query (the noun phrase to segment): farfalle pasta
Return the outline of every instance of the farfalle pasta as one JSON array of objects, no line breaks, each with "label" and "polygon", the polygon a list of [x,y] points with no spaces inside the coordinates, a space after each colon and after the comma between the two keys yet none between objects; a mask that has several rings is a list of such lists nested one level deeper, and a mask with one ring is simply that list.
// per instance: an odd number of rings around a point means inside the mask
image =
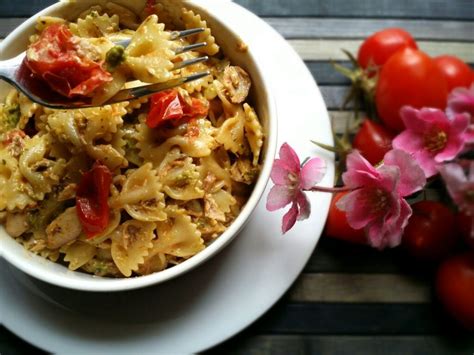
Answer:
[{"label": "farfalle pasta", "polygon": [[[51,87],[59,93],[73,98],[77,95],[88,96],[95,103],[104,102],[126,86],[159,82],[208,70],[211,75],[178,88],[128,102],[74,110],[54,110],[34,103],[13,89],[0,104],[0,211],[5,230],[28,250],[74,270],[105,277],[133,277],[158,272],[182,262],[203,250],[226,230],[238,215],[246,202],[260,171],[261,153],[265,138],[263,128],[248,96],[251,80],[244,69],[232,65],[222,52],[210,28],[201,16],[168,0],[164,0],[138,14],[114,2],[90,7],[74,20],[55,17],[39,17],[30,49],[47,34],[59,31],[71,41],[86,63],[91,75],[88,80],[71,85],[58,79]],[[203,33],[175,40],[172,31],[203,27]],[[204,55],[210,56],[208,61],[179,69],[177,63]],[[179,54],[178,48],[202,41],[208,43],[205,47]],[[118,41],[130,39],[127,48],[117,46]],[[44,77],[51,80],[51,73]]]}]

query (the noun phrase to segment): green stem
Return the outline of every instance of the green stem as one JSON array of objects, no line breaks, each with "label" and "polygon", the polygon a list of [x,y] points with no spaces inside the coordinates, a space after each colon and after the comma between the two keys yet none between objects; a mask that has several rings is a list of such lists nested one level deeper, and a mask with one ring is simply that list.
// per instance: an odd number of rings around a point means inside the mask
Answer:
[{"label": "green stem", "polygon": [[355,189],[346,186],[338,187],[331,187],[333,188],[319,186],[315,186],[310,189],[307,191],[321,192],[334,193],[351,191]]}]

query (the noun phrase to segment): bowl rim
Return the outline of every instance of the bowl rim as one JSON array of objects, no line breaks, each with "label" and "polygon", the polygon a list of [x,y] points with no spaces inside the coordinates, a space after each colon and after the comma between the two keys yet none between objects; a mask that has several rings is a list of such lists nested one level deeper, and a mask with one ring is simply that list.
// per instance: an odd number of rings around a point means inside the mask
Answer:
[{"label": "bowl rim", "polygon": [[[23,260],[27,257],[39,258],[38,261],[57,264],[25,249],[25,256],[18,257],[14,254],[7,253],[4,247],[0,248],[0,256],[18,269],[35,278],[56,286],[82,291],[111,292],[137,289],[165,282],[184,274],[197,267],[214,256],[235,238],[246,223],[262,197],[269,180],[277,145],[277,117],[276,104],[273,97],[269,78],[265,76],[263,71],[258,71],[259,77],[265,100],[264,104],[268,113],[268,130],[266,140],[266,155],[257,181],[249,198],[237,217],[221,235],[203,250],[183,262],[168,269],[147,275],[127,278],[105,278],[83,273],[84,278],[70,278],[67,274],[75,274],[79,272],[69,270],[64,266],[66,273],[61,275],[52,269],[38,268],[33,268]],[[59,11],[68,4],[64,2],[58,2],[40,11],[29,18],[8,35],[0,44],[0,53],[14,42],[16,38],[20,37],[34,25],[38,17],[49,14],[54,11]],[[204,7],[194,0],[185,0],[200,12],[211,16],[213,21],[217,22],[224,27],[237,38],[241,38],[239,34],[224,23],[218,18],[212,17],[212,10]],[[248,56],[255,68],[261,67],[261,58],[249,49]],[[7,237],[17,244],[17,242],[4,231],[0,231],[0,240]]]}]

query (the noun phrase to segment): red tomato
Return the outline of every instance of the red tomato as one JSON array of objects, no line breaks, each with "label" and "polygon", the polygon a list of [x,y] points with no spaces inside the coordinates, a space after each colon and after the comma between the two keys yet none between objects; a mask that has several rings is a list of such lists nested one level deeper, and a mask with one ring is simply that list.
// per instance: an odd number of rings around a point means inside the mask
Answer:
[{"label": "red tomato", "polygon": [[82,178],[78,186],[76,194],[76,210],[84,231],[89,238],[91,238],[105,230],[109,222],[109,213],[110,209],[108,204],[108,200],[110,189],[110,185],[112,181],[112,175],[108,167],[96,161],[91,170],[83,174]]},{"label": "red tomato", "polygon": [[469,87],[473,80],[472,76],[471,69],[467,64],[458,58],[453,56],[446,55],[433,58],[436,64],[443,74],[446,80],[448,87],[448,92],[457,87]]},{"label": "red tomato", "polygon": [[411,34],[400,28],[388,28],[373,34],[364,41],[359,49],[357,61],[362,68],[367,68],[369,65],[374,66],[382,66],[394,53],[403,48],[407,47],[417,49],[417,45]]},{"label": "red tomato", "polygon": [[150,108],[146,122],[149,128],[155,128],[166,121],[166,120],[179,119],[183,117],[183,111],[177,90],[169,90],[161,92],[152,95],[150,102]]},{"label": "red tomato", "polygon": [[375,165],[381,161],[386,153],[392,148],[392,142],[394,135],[383,126],[368,119],[365,119],[362,124],[361,127],[355,136],[352,144],[354,148],[358,150],[371,164]]},{"label": "red tomato", "polygon": [[436,283],[436,288],[438,296],[447,311],[456,319],[468,329],[474,331],[474,252],[470,252],[458,255],[444,261],[437,272]]},{"label": "red tomato", "polygon": [[64,96],[71,97],[75,95],[79,95],[86,96],[91,94],[96,88],[113,79],[111,74],[106,71],[102,68],[101,63],[97,63],[91,60],[81,53],[80,49],[72,34],[66,25],[62,24],[53,24],[46,28],[41,34],[38,40],[29,47],[27,51],[27,58],[25,62],[32,72],[45,80],[52,89]]},{"label": "red tomato", "polygon": [[444,258],[452,251],[458,240],[455,230],[455,217],[452,211],[441,203],[434,201],[421,201],[412,205],[413,214],[410,218],[408,224],[405,229],[402,239],[402,246],[413,256],[418,259],[429,261],[438,261]]},{"label": "red tomato", "polygon": [[377,110],[381,118],[388,128],[397,131],[402,131],[404,128],[399,112],[403,106],[408,105],[418,108],[427,107],[439,108],[444,110],[447,102],[448,90],[445,78],[435,63],[429,56],[422,52],[411,48],[405,48],[394,54],[382,67],[376,89],[375,99]]},{"label": "red tomato", "polygon": [[331,202],[331,203],[325,229],[326,235],[334,238],[356,243],[363,244],[367,244],[367,239],[365,234],[364,229],[356,230],[349,226],[347,220],[346,213],[337,208],[336,204],[341,198],[347,194],[347,192],[343,192],[335,194]]},{"label": "red tomato", "polygon": [[177,90],[166,90],[152,95],[150,102],[151,104],[146,122],[149,128],[155,128],[167,122],[173,122],[179,124],[198,117],[206,117],[208,113],[208,108],[199,100],[194,98],[190,98],[190,103],[180,96]]},{"label": "red tomato", "polygon": [[474,248],[474,240],[473,221],[472,217],[469,216],[463,213],[458,212],[456,215],[456,224],[458,232],[461,237],[465,242],[468,245],[472,248]]}]

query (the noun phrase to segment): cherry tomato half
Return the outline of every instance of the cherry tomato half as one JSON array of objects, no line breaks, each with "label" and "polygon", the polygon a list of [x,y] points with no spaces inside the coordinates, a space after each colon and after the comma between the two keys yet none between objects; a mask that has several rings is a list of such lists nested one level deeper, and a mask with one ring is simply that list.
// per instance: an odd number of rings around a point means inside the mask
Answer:
[{"label": "cherry tomato half", "polygon": [[417,45],[411,34],[404,30],[399,28],[387,28],[371,35],[364,41],[359,49],[357,61],[359,65],[364,69],[369,66],[382,66],[394,53],[403,48],[407,47],[417,49]]},{"label": "cherry tomato half", "polygon": [[410,48],[405,48],[393,54],[381,69],[376,91],[375,100],[378,113],[387,127],[395,131],[403,131],[404,125],[400,115],[400,109],[406,105],[412,106],[416,108],[429,107],[438,108],[444,110],[447,102],[448,89],[446,81],[443,75],[434,61],[426,54],[421,51]]},{"label": "cherry tomato half", "polygon": [[471,69],[467,64],[457,57],[448,55],[446,55],[433,58],[436,64],[443,74],[446,80],[448,87],[448,92],[457,87],[469,87],[473,81]]},{"label": "cherry tomato half", "polygon": [[84,231],[87,237],[91,238],[102,232],[108,226],[109,220],[109,213],[110,209],[108,204],[108,200],[112,178],[112,174],[108,167],[96,160],[91,170],[84,173],[78,187],[76,194],[76,210]]},{"label": "cherry tomato half", "polygon": [[347,194],[347,192],[344,192],[335,194],[331,202],[328,217],[326,223],[326,230],[325,228],[326,235],[334,238],[360,244],[367,244],[367,239],[365,234],[364,229],[356,230],[349,226],[345,212],[340,210],[336,205],[336,204],[341,198]]},{"label": "cherry tomato half", "polygon": [[95,89],[107,82],[112,81],[112,75],[103,69],[101,63],[94,62],[83,54],[74,38],[72,33],[66,25],[62,24],[53,24],[46,28],[41,34],[38,40],[28,48],[25,62],[32,72],[40,77],[55,91],[64,96],[71,97],[78,95],[84,96],[91,95]]},{"label": "cherry tomato half", "polygon": [[368,119],[365,119],[362,124],[359,130],[355,136],[352,145],[356,149],[373,165],[377,164],[382,160],[384,156],[392,147],[392,141],[394,137],[394,134],[381,125]]},{"label": "cherry tomato half", "polygon": [[411,255],[420,260],[433,261],[439,261],[448,255],[453,249],[457,242],[458,238],[455,228],[455,218],[454,214],[451,210],[441,203],[436,201],[421,201],[412,205],[413,213],[404,231],[402,239],[402,245]]},{"label": "cherry tomato half", "polygon": [[457,255],[444,261],[441,265],[437,273],[436,282],[436,288],[438,296],[447,311],[456,319],[468,329],[474,331],[474,252],[469,252],[463,254]]},{"label": "cherry tomato half", "polygon": [[167,122],[171,122],[177,125],[199,117],[206,117],[208,113],[208,107],[203,104],[199,99],[193,98],[189,98],[189,101],[185,100],[175,89],[157,93],[151,96],[150,107],[146,122],[149,128],[156,128]]}]

